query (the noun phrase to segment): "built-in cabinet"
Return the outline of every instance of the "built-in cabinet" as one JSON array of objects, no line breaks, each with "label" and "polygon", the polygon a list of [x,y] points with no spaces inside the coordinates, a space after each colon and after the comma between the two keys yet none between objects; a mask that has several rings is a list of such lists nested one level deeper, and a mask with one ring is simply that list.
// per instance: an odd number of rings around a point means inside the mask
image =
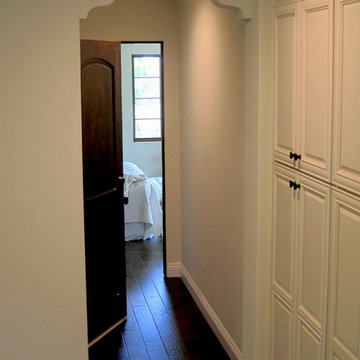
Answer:
[{"label": "built-in cabinet", "polygon": [[271,323],[271,360],[360,360],[360,134],[360,0],[276,0],[273,9],[273,80],[274,117],[273,178],[272,290]]}]

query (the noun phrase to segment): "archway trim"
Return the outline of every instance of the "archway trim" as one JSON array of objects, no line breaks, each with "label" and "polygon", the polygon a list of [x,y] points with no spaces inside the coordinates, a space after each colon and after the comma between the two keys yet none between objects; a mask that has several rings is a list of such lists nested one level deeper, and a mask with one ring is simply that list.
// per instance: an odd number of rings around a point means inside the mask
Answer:
[{"label": "archway trim", "polygon": [[231,8],[235,10],[238,14],[239,19],[244,20],[248,20],[252,18],[253,14],[253,0],[211,0],[212,3],[217,6],[222,7]]}]

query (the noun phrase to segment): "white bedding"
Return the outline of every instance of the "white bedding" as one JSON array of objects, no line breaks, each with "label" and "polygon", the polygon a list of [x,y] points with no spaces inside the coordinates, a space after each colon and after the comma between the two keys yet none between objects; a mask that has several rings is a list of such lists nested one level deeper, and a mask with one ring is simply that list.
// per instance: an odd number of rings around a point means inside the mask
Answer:
[{"label": "white bedding", "polygon": [[154,185],[141,169],[138,168],[134,163],[124,162],[124,176],[125,180],[124,189],[124,196],[129,197],[129,203],[125,207],[125,240],[145,239],[152,236],[158,236],[162,235],[163,228],[162,225],[162,211],[159,198],[155,190]]},{"label": "white bedding", "polygon": [[151,182],[154,188],[160,202],[160,203],[162,209],[163,204],[162,195],[162,177],[149,177],[149,179]]}]

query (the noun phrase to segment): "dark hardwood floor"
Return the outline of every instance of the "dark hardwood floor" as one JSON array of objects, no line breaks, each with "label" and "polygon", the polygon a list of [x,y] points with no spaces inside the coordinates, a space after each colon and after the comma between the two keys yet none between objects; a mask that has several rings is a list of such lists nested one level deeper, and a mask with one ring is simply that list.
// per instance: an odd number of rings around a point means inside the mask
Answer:
[{"label": "dark hardwood floor", "polygon": [[128,318],[125,324],[121,325],[90,348],[89,352],[90,360],[148,360],[210,359],[220,360],[229,358],[205,320],[182,281],[178,278],[164,279],[162,267],[162,248],[160,242],[156,240],[134,241],[126,243],[127,289],[127,306]]}]

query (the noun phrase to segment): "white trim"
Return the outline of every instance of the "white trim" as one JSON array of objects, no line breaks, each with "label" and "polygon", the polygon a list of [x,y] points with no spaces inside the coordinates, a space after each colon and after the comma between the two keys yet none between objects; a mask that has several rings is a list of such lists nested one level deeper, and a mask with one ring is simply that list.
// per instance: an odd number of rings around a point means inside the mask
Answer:
[{"label": "white trim", "polygon": [[181,270],[182,264],[179,262],[175,262],[177,263],[168,263],[167,266],[167,277],[181,277]]},{"label": "white trim", "polygon": [[127,316],[126,316],[120,320],[105,331],[93,340],[88,344],[88,349],[96,343],[113,330],[118,326],[124,322],[126,319],[127,321]]},{"label": "white trim", "polygon": [[181,277],[194,299],[209,324],[224,348],[232,360],[244,360],[243,356],[241,351],[232,338],[221,321],[218,317],[213,309],[197,285],[194,280],[186,269],[183,264],[180,264]]}]

